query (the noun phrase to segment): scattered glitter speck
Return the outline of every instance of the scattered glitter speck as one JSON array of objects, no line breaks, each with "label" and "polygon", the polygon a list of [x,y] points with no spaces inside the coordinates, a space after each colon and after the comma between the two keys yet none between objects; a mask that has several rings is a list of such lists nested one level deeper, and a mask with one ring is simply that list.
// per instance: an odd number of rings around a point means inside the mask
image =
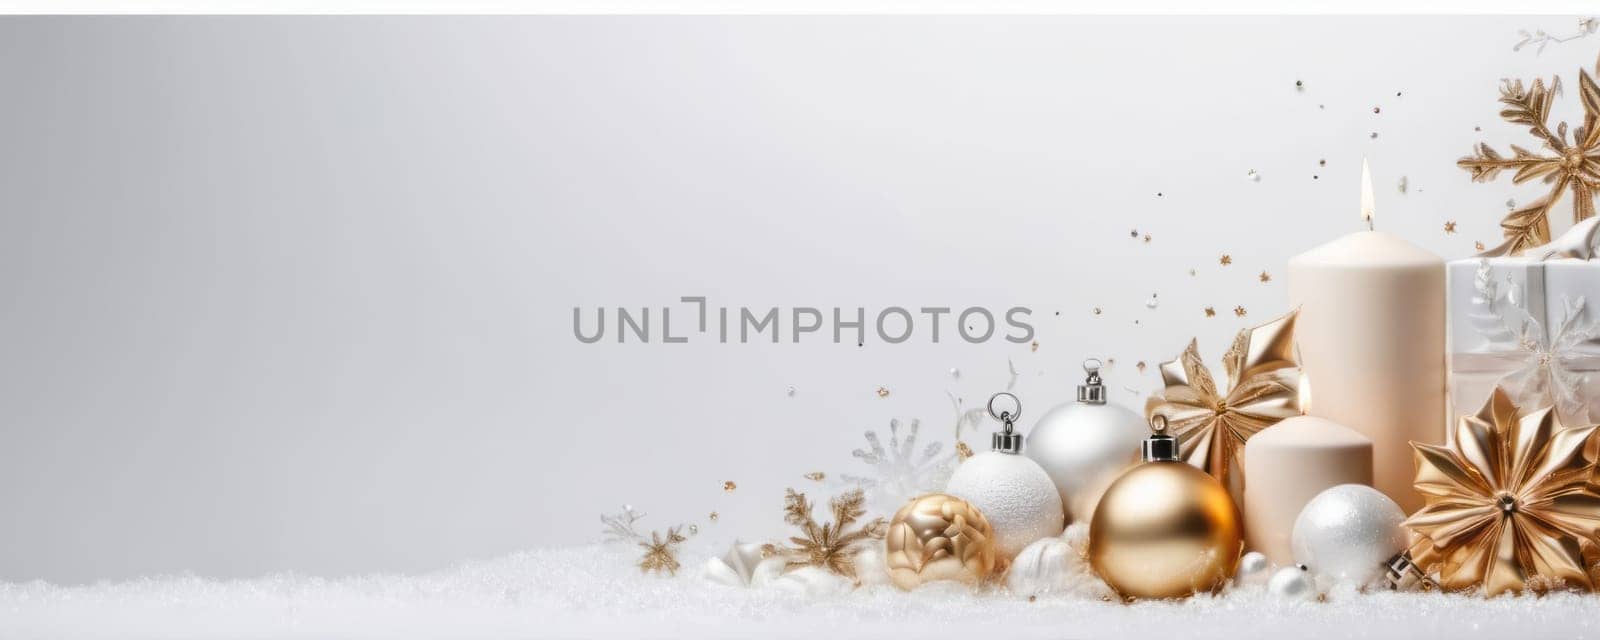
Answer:
[{"label": "scattered glitter speck", "polygon": [[1246,309],[1242,306],[1236,306],[1233,311],[1237,317],[1246,317],[1247,313]]},{"label": "scattered glitter speck", "polygon": [[1324,159],[1319,159],[1319,166],[1326,166],[1326,160]]},{"label": "scattered glitter speck", "polygon": [[961,375],[961,371],[957,368],[951,368],[949,371],[949,376],[954,380],[958,380]]},{"label": "scattered glitter speck", "polygon": [[723,483],[723,490],[726,492],[732,492],[736,490],[737,486],[734,481],[728,480]]},{"label": "scattered glitter speck", "polygon": [[1158,192],[1156,195],[1159,197],[1163,197],[1163,192]]},{"label": "scattered glitter speck", "polygon": [[1374,105],[1373,109],[1373,113],[1376,114],[1382,113],[1380,107]]},{"label": "scattered glitter speck", "polygon": [[1508,210],[1516,208],[1516,203],[1514,198],[1509,198],[1505,201],[1505,205]]},{"label": "scattered glitter speck", "polygon": [[1263,271],[1258,275],[1259,282],[1266,283],[1271,281],[1271,275],[1267,271]]},{"label": "scattered glitter speck", "polygon": [[1157,294],[1153,293],[1152,294],[1145,303],[1145,306],[1150,309],[1156,309],[1159,303],[1158,299]]},{"label": "scattered glitter speck", "polygon": [[709,512],[708,519],[714,523],[718,521],[720,517],[719,513],[715,511]]},{"label": "scattered glitter speck", "polygon": [[1196,269],[1190,268],[1187,273],[1191,276],[1195,276],[1198,274],[1197,273]]},{"label": "scattered glitter speck", "polygon": [[1219,261],[1221,265],[1226,266],[1232,264],[1232,260],[1231,255],[1227,254],[1223,254]]},{"label": "scattered glitter speck", "polygon": [[1482,131],[1481,126],[1475,126],[1474,129],[1475,132],[1480,132]]},{"label": "scattered glitter speck", "polygon": [[877,397],[884,398],[890,395],[890,390],[885,387],[881,386],[876,389]]},{"label": "scattered glitter speck", "polygon": [[1031,344],[1031,351],[1036,352],[1039,348],[1039,342],[1035,339]]},{"label": "scattered glitter speck", "polygon": [[1204,313],[1205,317],[1215,317],[1216,313],[1213,307],[1209,306],[1204,308]]},{"label": "scattered glitter speck", "polygon": [[1373,131],[1369,135],[1369,139],[1377,139],[1379,136],[1378,132]]},{"label": "scattered glitter speck", "polygon": [[1260,174],[1254,169],[1247,170],[1246,178],[1251,181],[1259,182],[1260,178]]},{"label": "scattered glitter speck", "polygon": [[1485,250],[1485,244],[1480,241],[1475,241],[1474,246],[1477,251],[1481,251]]},{"label": "scattered glitter speck", "polygon": [[1147,233],[1143,235],[1143,242],[1148,244],[1149,243],[1150,243],[1152,238],[1150,234]]},{"label": "scattered glitter speck", "polygon": [[690,535],[696,535],[699,530],[696,524],[692,523],[688,525],[688,530]]},{"label": "scattered glitter speck", "polygon": [[818,471],[805,474],[803,477],[808,480],[820,482],[826,478],[825,472]]},{"label": "scattered glitter speck", "polygon": [[1408,177],[1404,176],[1401,176],[1398,181],[1397,186],[1399,193],[1404,194],[1408,193],[1409,185]]},{"label": "scattered glitter speck", "polygon": [[1137,239],[1139,237],[1139,233],[1137,229],[1134,229],[1130,231],[1130,237]]},{"label": "scattered glitter speck", "polygon": [[1445,222],[1444,227],[1444,231],[1448,234],[1452,234],[1456,233],[1456,227],[1457,223],[1453,220]]},{"label": "scattered glitter speck", "polygon": [[789,385],[786,391],[786,395],[793,398],[796,394],[796,389],[794,385]]},{"label": "scattered glitter speck", "polygon": [[1295,86],[1296,90],[1301,90],[1302,92],[1304,88],[1304,84],[1302,80],[1297,79],[1295,82]]},{"label": "scattered glitter speck", "polygon": [[1146,363],[1143,361],[1138,361],[1136,364],[1136,368],[1141,374],[1145,371],[1147,367]]},{"label": "scattered glitter speck", "polygon": [[1103,310],[1099,307],[1094,307],[1092,311],[1094,315],[1101,315]]}]

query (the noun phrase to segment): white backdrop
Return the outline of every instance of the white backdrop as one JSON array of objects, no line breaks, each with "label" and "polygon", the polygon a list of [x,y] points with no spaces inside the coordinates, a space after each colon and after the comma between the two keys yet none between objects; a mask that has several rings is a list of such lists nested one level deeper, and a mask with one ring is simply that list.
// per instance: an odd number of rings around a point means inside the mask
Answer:
[{"label": "white backdrop", "polygon": [[[0,19],[0,514],[0,579],[74,582],[172,572],[241,577],[282,570],[329,574],[423,570],[527,548],[596,540],[599,515],[627,502],[650,514],[646,526],[692,521],[718,537],[777,534],[784,486],[813,487],[804,472],[864,473],[848,452],[894,417],[923,419],[924,434],[950,442],[950,391],[975,402],[1005,385],[1009,358],[1032,417],[1070,396],[1082,357],[1114,358],[1115,400],[1136,407],[1157,378],[1133,366],[1174,357],[1193,335],[1214,364],[1234,331],[1284,312],[1287,257],[1355,228],[1359,161],[1369,156],[1379,189],[1377,224],[1451,259],[1495,240],[1506,198],[1533,199],[1541,186],[1475,185],[1453,163],[1477,141],[1532,145],[1529,135],[1496,119],[1499,78],[1564,75],[1594,63],[1600,37],[1513,53],[1518,28],[1575,32],[1575,18],[1140,18],[1062,17],[134,18]],[[715,306],[1032,307],[1039,348],[1007,343],[727,344],[580,344],[571,334],[572,307],[661,306],[698,294]],[[1574,119],[1578,97],[1568,90],[1556,114]]]}]

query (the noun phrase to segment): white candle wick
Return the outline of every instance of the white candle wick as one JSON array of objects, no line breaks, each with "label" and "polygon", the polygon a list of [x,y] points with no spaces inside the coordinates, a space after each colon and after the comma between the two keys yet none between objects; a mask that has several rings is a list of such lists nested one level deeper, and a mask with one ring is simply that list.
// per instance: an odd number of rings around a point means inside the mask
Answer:
[{"label": "white candle wick", "polygon": [[1364,157],[1362,169],[1360,212],[1363,220],[1367,223],[1369,230],[1373,229],[1373,219],[1375,212],[1375,202],[1368,162]]}]

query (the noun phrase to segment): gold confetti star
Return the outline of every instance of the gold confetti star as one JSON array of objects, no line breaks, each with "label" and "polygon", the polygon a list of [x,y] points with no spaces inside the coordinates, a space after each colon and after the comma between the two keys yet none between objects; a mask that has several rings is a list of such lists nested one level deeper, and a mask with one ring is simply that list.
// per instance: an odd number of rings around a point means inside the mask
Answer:
[{"label": "gold confetti star", "polygon": [[1242,306],[1236,306],[1233,311],[1237,317],[1245,317],[1247,314],[1247,310]]},{"label": "gold confetti star", "polygon": [[724,482],[723,487],[724,492],[732,492],[736,490],[738,485],[733,481],[729,480]]},{"label": "gold confetti star", "polygon": [[1265,283],[1270,282],[1272,278],[1270,274],[1266,271],[1262,271],[1259,275],[1258,278],[1260,282]]},{"label": "gold confetti star", "polygon": [[1485,251],[1485,244],[1480,241],[1476,241],[1474,244],[1476,251]]},{"label": "gold confetti star", "polygon": [[1219,263],[1224,266],[1231,265],[1233,261],[1230,254],[1223,254],[1220,258]]},{"label": "gold confetti star", "polygon": [[1444,223],[1444,231],[1448,234],[1452,234],[1456,233],[1456,227],[1457,223],[1452,220]]},{"label": "gold confetti star", "polygon": [[1204,310],[1205,317],[1214,317],[1216,313],[1213,307],[1207,305]]},{"label": "gold confetti star", "polygon": [[885,387],[879,386],[876,391],[877,397],[884,398],[890,395],[890,390]]},{"label": "gold confetti star", "polygon": [[803,478],[813,481],[817,481],[819,482],[825,479],[826,476],[824,472],[816,471],[818,472],[813,472],[804,474]]}]

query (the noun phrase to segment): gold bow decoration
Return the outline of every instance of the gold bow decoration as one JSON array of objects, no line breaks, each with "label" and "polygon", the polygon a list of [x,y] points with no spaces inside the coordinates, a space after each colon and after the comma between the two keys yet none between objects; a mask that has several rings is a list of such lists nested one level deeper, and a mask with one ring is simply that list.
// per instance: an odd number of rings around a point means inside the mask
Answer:
[{"label": "gold bow decoration", "polygon": [[1600,525],[1600,494],[1594,484],[1595,462],[1591,445],[1599,425],[1567,427],[1549,406],[1522,415],[1508,394],[1498,387],[1476,415],[1459,418],[1453,448],[1413,442],[1417,489],[1426,504],[1404,524],[1430,541],[1437,558],[1428,571],[1437,571],[1443,589],[1460,591],[1482,586],[1486,596],[1526,590],[1542,592],[1557,588],[1594,589],[1585,555],[1595,553]]},{"label": "gold bow decoration", "polygon": [[1241,490],[1243,485],[1231,476],[1247,439],[1259,431],[1299,412],[1297,365],[1294,358],[1293,336],[1298,310],[1263,325],[1240,331],[1223,359],[1229,390],[1222,394],[1200,356],[1194,339],[1178,359],[1160,364],[1164,388],[1146,402],[1146,417],[1163,416],[1170,432],[1177,440],[1181,458],[1215,477],[1231,490]]}]

